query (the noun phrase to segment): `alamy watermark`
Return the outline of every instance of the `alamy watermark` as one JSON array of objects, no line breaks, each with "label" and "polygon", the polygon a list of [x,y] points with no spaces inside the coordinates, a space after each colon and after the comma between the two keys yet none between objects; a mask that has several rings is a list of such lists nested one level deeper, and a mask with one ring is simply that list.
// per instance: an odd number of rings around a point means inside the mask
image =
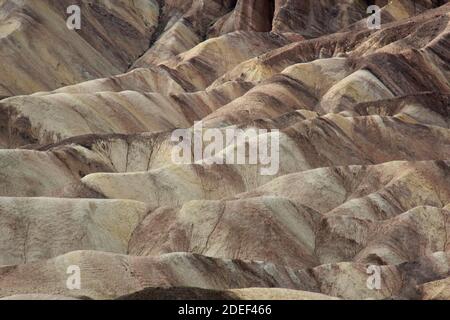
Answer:
[{"label": "alamy watermark", "polygon": [[381,8],[376,5],[372,5],[367,8],[367,14],[371,14],[372,15],[367,18],[367,27],[372,30],[377,29],[381,29]]},{"label": "alamy watermark", "polygon": [[260,175],[276,175],[280,167],[279,151],[280,147],[280,134],[279,130],[256,129],[239,129],[235,127],[223,128],[203,128],[202,122],[196,122],[193,129],[178,129],[173,132],[171,140],[179,143],[172,149],[172,161],[176,164],[184,164],[203,163],[208,165],[217,164],[242,165],[260,165]]},{"label": "alamy watermark", "polygon": [[67,28],[70,30],[80,30],[81,28],[81,8],[77,5],[72,5],[68,7],[66,11],[69,16],[66,21]]},{"label": "alamy watermark", "polygon": [[[66,21],[67,28],[70,30],[81,30],[81,10],[80,6],[76,5],[71,5],[67,8],[66,12],[69,16]],[[372,30],[375,29],[381,29],[381,8],[376,5],[370,5],[367,9],[367,14],[371,14],[367,19],[367,27]]]},{"label": "alamy watermark", "polygon": [[81,268],[76,265],[72,265],[67,268],[67,269],[66,273],[69,275],[66,281],[66,286],[68,290],[81,290]]},{"label": "alamy watermark", "polygon": [[381,274],[381,267],[377,265],[371,265],[367,268],[366,272],[369,276],[367,279],[366,284],[368,289],[373,290],[381,290],[381,283],[382,279]]}]

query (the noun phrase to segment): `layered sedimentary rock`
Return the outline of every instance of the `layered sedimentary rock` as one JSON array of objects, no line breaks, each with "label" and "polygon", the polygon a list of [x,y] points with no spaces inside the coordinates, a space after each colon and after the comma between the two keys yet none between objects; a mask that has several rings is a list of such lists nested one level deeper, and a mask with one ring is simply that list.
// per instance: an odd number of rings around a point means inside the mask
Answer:
[{"label": "layered sedimentary rock", "polygon": [[[82,29],[70,31],[66,25],[68,1],[0,0],[0,281],[1,300],[125,299],[212,299],[231,300],[264,299],[449,299],[450,249],[450,7],[447,1],[428,0],[370,1],[218,0],[80,1]],[[244,164],[217,161],[264,139],[279,142],[277,152],[272,149],[271,163],[252,163],[250,154],[243,153]],[[174,162],[174,151],[181,141],[172,135],[179,128],[191,134],[200,133],[200,147],[188,150],[202,152],[189,163]],[[229,130],[242,130],[249,139],[225,141],[215,155],[207,154],[210,128],[223,135]],[[382,28],[372,30],[367,27],[367,6],[380,5]],[[80,271],[81,289],[70,290],[67,281],[72,267]],[[378,283],[370,283],[370,275],[379,276]],[[261,174],[270,167],[272,174]]]},{"label": "layered sedimentary rock", "polygon": [[[206,300],[204,299],[211,300],[339,300],[337,298],[332,297],[317,293],[297,290],[274,288],[257,288],[233,289],[221,291],[196,288],[147,288],[147,289],[118,298],[118,300]],[[13,299],[14,297],[8,298]]]},{"label": "layered sedimentary rock", "polygon": [[123,253],[127,252],[128,244],[131,234],[148,212],[146,206],[142,203],[119,200],[95,200],[44,198],[1,198],[0,214],[2,241],[2,248],[0,258],[0,265],[9,265],[26,263],[49,258],[75,250],[86,249]]},{"label": "layered sedimentary rock", "polygon": [[[309,291],[315,289],[315,280],[305,271],[291,269],[261,262],[251,262],[224,260],[182,253],[165,255],[154,257],[135,257],[92,251],[76,251],[66,255],[57,257],[50,260],[18,266],[0,268],[1,296],[10,296],[22,291],[26,291],[35,294],[49,293],[70,296],[74,295],[100,299],[119,297],[150,287],[198,287],[217,290],[256,286],[257,287],[274,287],[297,288]],[[77,265],[86,272],[83,277],[85,290],[70,293],[65,284],[66,270],[69,265]],[[42,276],[42,282],[39,287],[34,286],[35,278],[38,274]]]},{"label": "layered sedimentary rock", "polygon": [[[159,7],[156,1],[138,1],[122,0],[114,4],[110,2],[66,1],[45,0],[41,1],[17,0],[2,0],[0,4],[1,16],[0,29],[1,53],[2,57],[0,85],[4,95],[15,95],[52,89],[90,79],[117,74],[126,70],[128,66],[148,48],[148,40],[155,31],[159,13]],[[69,31],[66,26],[67,8],[75,4],[80,5],[82,16],[82,28],[78,31]],[[54,46],[49,50],[48,44]]]}]

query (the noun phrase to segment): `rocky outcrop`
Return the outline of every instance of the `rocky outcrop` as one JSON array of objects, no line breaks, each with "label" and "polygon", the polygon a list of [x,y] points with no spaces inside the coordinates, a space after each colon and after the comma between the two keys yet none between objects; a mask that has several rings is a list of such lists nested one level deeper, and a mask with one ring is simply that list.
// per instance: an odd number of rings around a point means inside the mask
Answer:
[{"label": "rocky outcrop", "polygon": [[360,20],[366,16],[367,1],[353,0],[346,0],[342,1],[334,0],[322,0],[318,1],[310,0],[303,1],[289,0],[274,1],[278,4],[273,21],[273,27],[276,32],[298,32],[308,38],[318,37],[319,36],[336,32]]},{"label": "rocky outcrop", "polygon": [[275,0],[264,0],[260,1],[254,0],[246,1],[242,0],[238,0],[236,6],[232,12],[217,21],[210,30],[210,34],[214,35],[223,34],[239,30],[262,32],[270,32],[272,29],[272,24],[275,8]]}]

